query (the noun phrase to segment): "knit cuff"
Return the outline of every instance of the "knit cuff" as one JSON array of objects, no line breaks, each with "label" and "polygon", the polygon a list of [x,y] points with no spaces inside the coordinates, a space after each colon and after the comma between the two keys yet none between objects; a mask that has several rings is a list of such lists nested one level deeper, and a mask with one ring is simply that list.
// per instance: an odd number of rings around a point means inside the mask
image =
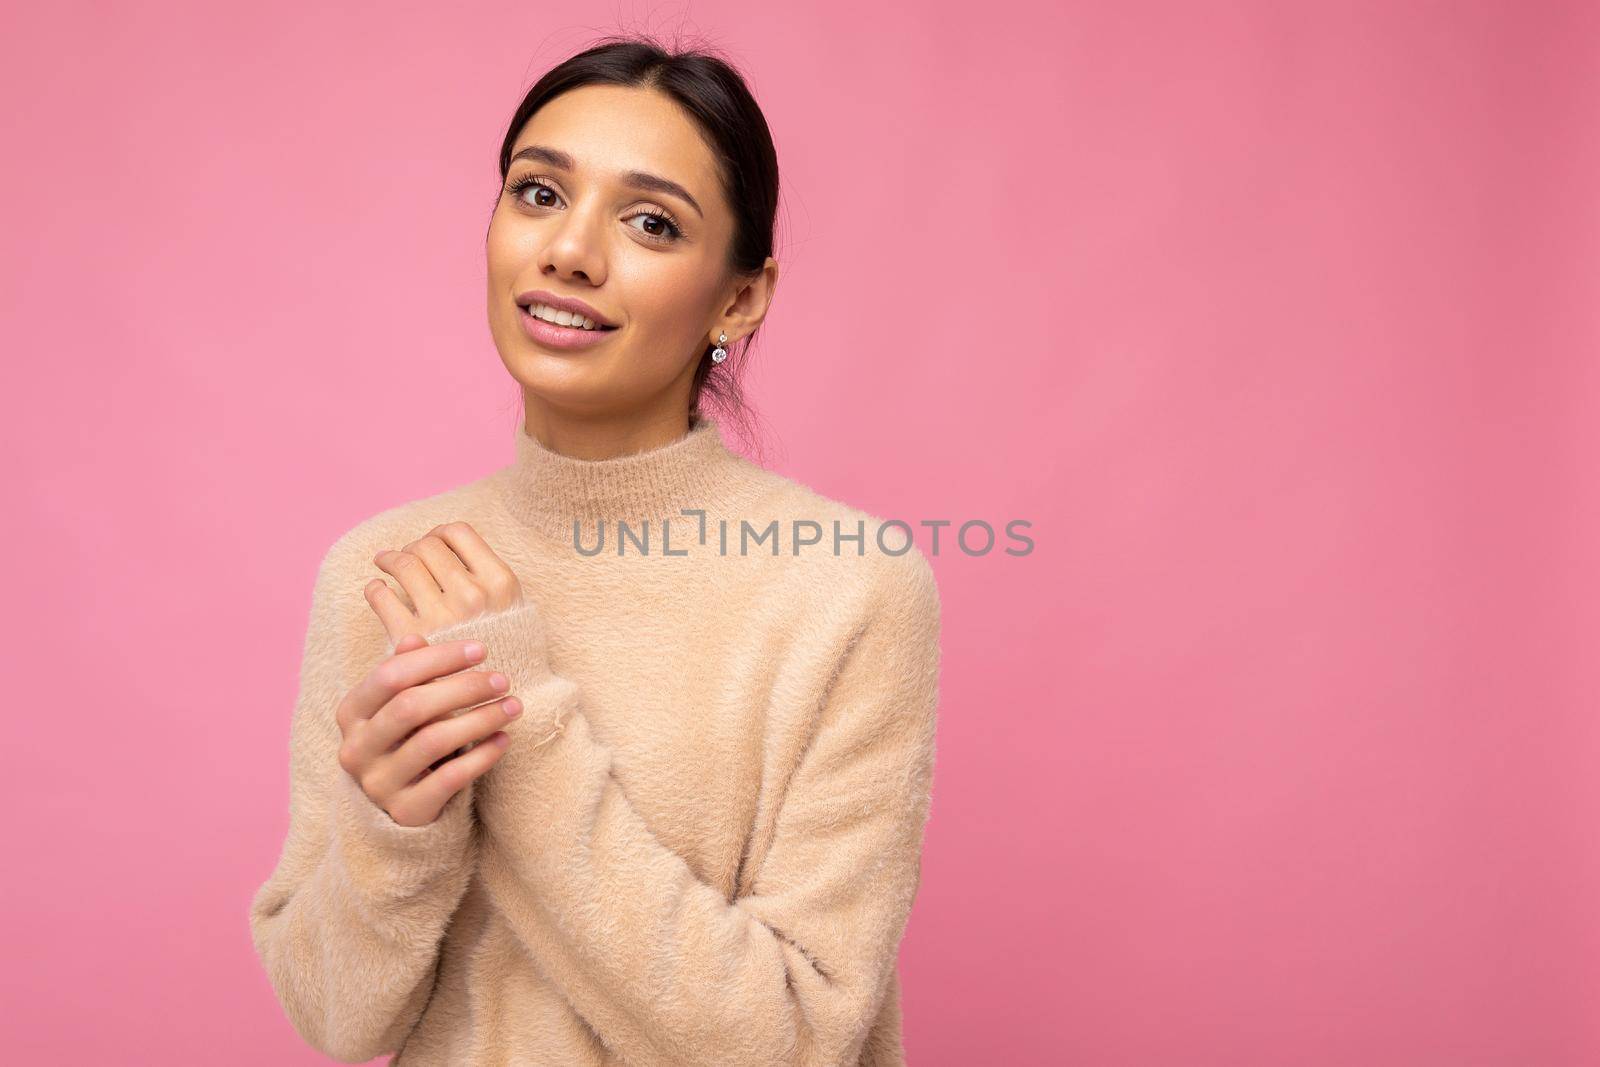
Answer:
[{"label": "knit cuff", "polygon": [[433,877],[461,863],[472,837],[474,779],[452,796],[432,822],[417,827],[399,824],[366,794],[354,777],[340,768],[336,770],[336,841],[347,875],[371,896],[406,896],[422,889]]},{"label": "knit cuff", "polygon": [[484,644],[487,656],[473,669],[498,671],[506,675],[510,684],[506,695],[517,697],[525,710],[503,728],[512,741],[508,754],[501,758],[500,767],[518,762],[512,755],[541,748],[561,735],[575,702],[576,687],[568,680],[554,674],[547,658],[547,636],[542,613],[536,604],[525,601],[515,606],[442,628],[425,635],[431,645],[460,640],[477,640]]},{"label": "knit cuff", "polygon": [[[483,644],[486,650],[486,658],[471,669],[500,671],[512,682],[508,695],[517,695],[519,688],[532,688],[550,674],[547,657],[547,640],[542,616],[536,604],[525,601],[506,609],[482,614],[473,618],[436,629],[424,635],[430,645],[473,639]],[[395,644],[391,641],[387,646],[386,655],[393,656]]]}]

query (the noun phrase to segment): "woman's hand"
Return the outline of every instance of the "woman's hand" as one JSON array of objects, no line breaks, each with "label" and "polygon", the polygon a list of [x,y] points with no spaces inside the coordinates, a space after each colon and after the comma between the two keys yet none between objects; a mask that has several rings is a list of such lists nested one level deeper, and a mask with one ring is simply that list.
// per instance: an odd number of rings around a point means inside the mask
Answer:
[{"label": "woman's hand", "polygon": [[407,635],[400,640],[393,655],[376,665],[346,696],[335,713],[342,737],[338,758],[341,767],[352,776],[365,794],[401,826],[420,826],[434,822],[451,797],[498,762],[511,738],[500,729],[523,709],[515,697],[505,697],[507,679],[495,672],[464,670],[484,658],[482,645],[460,640],[432,647],[421,636]]},{"label": "woman's hand", "polygon": [[383,623],[392,644],[409,634],[425,635],[437,629],[484,614],[514,607],[522,601],[520,584],[514,573],[469,524],[459,521],[441,525],[400,551],[386,550],[375,555],[374,564],[397,579],[411,602],[409,607],[384,580],[375,578],[364,590],[367,601]]}]

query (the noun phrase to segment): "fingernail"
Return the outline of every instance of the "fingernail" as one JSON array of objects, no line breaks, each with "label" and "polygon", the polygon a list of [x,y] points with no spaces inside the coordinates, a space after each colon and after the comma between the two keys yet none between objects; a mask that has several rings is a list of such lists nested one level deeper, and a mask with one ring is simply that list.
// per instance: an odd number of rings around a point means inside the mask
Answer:
[{"label": "fingernail", "polygon": [[505,690],[508,686],[508,682],[504,675],[497,672],[490,675],[489,681],[492,688],[498,691]]},{"label": "fingernail", "polygon": [[522,713],[523,708],[519,701],[515,698],[508,698],[502,705],[505,712],[508,718],[514,718]]},{"label": "fingernail", "polygon": [[475,661],[481,659],[485,654],[485,650],[483,645],[477,642],[469,642],[464,649],[467,659]]}]

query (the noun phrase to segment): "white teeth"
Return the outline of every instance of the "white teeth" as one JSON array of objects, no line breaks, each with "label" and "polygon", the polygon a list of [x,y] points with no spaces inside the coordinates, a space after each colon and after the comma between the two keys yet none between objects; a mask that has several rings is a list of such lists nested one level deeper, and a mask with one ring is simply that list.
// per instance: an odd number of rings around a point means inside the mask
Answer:
[{"label": "white teeth", "polygon": [[564,310],[557,310],[547,305],[535,303],[528,308],[529,314],[548,322],[559,325],[587,330],[596,330],[601,328],[597,324],[583,316]]}]

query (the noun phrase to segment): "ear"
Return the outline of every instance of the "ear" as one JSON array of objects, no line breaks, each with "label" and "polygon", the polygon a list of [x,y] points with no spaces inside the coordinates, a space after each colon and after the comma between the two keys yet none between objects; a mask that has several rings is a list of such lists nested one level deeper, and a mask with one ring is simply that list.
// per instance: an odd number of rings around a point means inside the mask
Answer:
[{"label": "ear", "polygon": [[759,327],[767,314],[775,295],[779,272],[778,262],[769,256],[760,270],[736,280],[736,288],[717,319],[735,341],[748,336]]}]

